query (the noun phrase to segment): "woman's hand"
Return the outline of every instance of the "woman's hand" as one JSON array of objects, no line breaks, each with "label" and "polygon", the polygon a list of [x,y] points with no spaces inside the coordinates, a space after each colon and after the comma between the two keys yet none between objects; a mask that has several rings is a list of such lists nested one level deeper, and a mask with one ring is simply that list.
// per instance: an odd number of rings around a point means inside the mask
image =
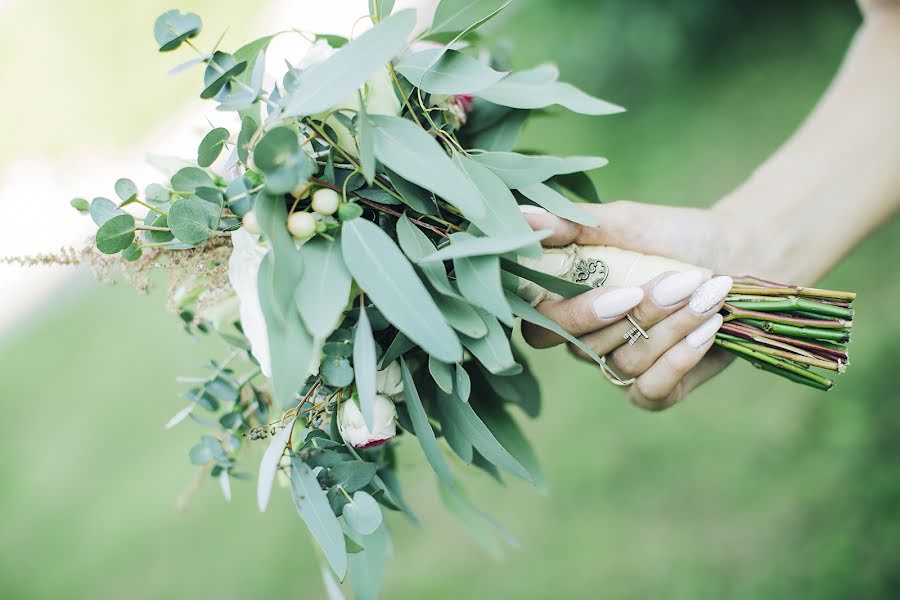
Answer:
[{"label": "woman's hand", "polygon": [[[723,320],[718,313],[731,286],[730,277],[708,278],[698,271],[664,273],[637,288],[598,288],[569,299],[543,301],[537,308],[601,355],[607,357],[607,364],[623,378],[636,378],[628,390],[633,404],[649,410],[661,410],[673,405],[688,392],[724,368],[730,361],[730,355],[717,349],[711,351],[715,334]],[[656,254],[711,268],[716,272],[737,273],[741,268],[737,232],[727,231],[714,211],[645,205],[628,202],[614,202],[609,204],[583,206],[595,215],[598,226],[588,227],[569,222],[534,207],[525,209],[526,218],[534,229],[550,230],[554,233],[544,241],[546,246],[559,246],[574,243],[585,245],[608,245],[649,254]],[[545,348],[564,342],[559,336],[539,327],[523,323],[523,336],[534,347]],[[633,345],[626,345],[624,335],[633,325],[624,317],[627,312],[649,335],[648,339],[639,338]],[[570,344],[570,348],[578,355],[590,361],[582,352]]]}]

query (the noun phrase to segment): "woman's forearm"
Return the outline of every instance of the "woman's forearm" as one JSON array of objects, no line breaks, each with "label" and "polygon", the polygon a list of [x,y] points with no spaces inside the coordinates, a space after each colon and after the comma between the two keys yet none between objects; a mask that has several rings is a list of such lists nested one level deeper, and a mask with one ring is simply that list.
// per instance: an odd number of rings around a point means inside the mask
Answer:
[{"label": "woman's forearm", "polygon": [[900,205],[900,3],[870,11],[856,36],[834,81],[801,128],[743,184],[716,205],[715,211],[730,223],[739,223],[735,237],[752,248],[738,250],[745,256],[754,256],[756,271],[799,284],[810,284],[824,274],[869,233],[892,216]]}]

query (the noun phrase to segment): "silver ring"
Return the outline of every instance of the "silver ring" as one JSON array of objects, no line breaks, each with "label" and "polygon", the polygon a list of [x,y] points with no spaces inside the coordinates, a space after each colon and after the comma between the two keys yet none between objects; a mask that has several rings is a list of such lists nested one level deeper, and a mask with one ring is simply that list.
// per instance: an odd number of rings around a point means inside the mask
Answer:
[{"label": "silver ring", "polygon": [[649,336],[630,314],[626,313],[626,317],[633,326],[622,336],[627,341],[629,345],[633,345],[636,341],[642,337],[649,340]]}]

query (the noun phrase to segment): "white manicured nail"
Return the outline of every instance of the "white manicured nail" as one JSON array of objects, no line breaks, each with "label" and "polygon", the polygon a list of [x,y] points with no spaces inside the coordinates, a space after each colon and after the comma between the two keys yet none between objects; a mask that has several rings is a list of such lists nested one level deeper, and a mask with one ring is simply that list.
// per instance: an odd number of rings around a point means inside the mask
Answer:
[{"label": "white manicured nail", "polygon": [[631,287],[613,289],[597,297],[593,302],[592,308],[595,315],[601,319],[606,319],[622,315],[641,302],[644,295],[643,289],[639,287]]},{"label": "white manicured nail", "polygon": [[703,347],[707,342],[713,338],[721,326],[723,321],[723,316],[717,313],[694,330],[685,338],[688,345],[696,349]]},{"label": "white manicured nail", "polygon": [[689,303],[689,307],[695,314],[702,314],[706,312],[723,300],[731,289],[733,284],[732,278],[727,276],[719,276],[708,281],[699,287],[694,293],[692,298]]},{"label": "white manicured nail", "polygon": [[692,294],[700,285],[704,279],[704,275],[699,271],[694,270],[672,274],[655,285],[652,291],[652,295],[655,302],[661,306],[669,306],[680,302]]},{"label": "white manicured nail", "polygon": [[519,205],[519,208],[522,213],[529,214],[543,214],[548,212],[547,210],[541,207],[532,205]]}]

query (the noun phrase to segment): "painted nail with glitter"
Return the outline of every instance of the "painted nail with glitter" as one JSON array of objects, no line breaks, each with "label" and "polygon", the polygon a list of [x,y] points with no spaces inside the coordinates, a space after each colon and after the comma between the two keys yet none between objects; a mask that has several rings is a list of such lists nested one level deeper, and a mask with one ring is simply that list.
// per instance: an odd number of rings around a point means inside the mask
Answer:
[{"label": "painted nail with glitter", "polygon": [[733,284],[732,278],[727,276],[720,276],[709,280],[698,288],[694,293],[689,303],[689,308],[695,313],[699,315],[705,313],[721,302],[727,295],[731,289]]}]

